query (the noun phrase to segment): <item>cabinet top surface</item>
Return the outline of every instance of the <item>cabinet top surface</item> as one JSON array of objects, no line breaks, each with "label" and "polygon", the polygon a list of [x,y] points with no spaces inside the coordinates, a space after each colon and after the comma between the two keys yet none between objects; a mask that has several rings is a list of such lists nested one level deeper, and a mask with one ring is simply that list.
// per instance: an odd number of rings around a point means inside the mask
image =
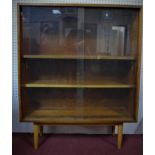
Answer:
[{"label": "cabinet top surface", "polygon": [[17,3],[17,6],[42,6],[44,7],[49,6],[53,7],[51,6],[59,6],[66,7],[64,6],[77,7],[103,7],[118,8],[132,8],[139,9],[143,7],[142,5],[130,5],[122,4],[124,5],[120,4],[122,5],[118,4],[96,4],[86,3],[88,4],[84,3]]}]

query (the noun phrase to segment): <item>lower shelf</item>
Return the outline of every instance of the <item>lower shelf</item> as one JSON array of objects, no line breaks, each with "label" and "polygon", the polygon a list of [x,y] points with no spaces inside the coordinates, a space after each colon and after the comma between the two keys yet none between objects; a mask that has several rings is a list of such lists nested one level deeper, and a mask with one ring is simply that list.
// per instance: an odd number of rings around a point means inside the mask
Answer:
[{"label": "lower shelf", "polygon": [[44,109],[40,108],[36,109],[32,109],[25,114],[24,121],[40,122],[51,123],[62,123],[60,124],[67,123],[75,124],[78,123],[91,123],[115,121],[121,122],[122,121],[133,121],[133,117],[131,115],[128,111],[126,107],[121,106],[115,107],[117,106],[109,106],[107,107],[86,107],[68,108],[62,108]]},{"label": "lower shelf", "polygon": [[127,89],[88,89],[53,89],[45,88],[47,89],[37,88],[31,89],[25,89],[25,101],[23,104],[23,121],[38,122],[61,124],[75,124],[79,123],[80,124],[84,123],[93,124],[113,121],[120,122],[126,122],[133,121],[133,109],[134,111],[133,105],[134,99],[131,92],[135,90]]}]

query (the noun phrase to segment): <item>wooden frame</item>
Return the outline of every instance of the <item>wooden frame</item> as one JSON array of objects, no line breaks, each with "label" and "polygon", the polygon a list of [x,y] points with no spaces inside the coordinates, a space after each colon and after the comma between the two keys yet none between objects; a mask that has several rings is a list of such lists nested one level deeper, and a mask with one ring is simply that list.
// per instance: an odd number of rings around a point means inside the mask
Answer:
[{"label": "wooden frame", "polygon": [[[41,59],[39,58],[46,59],[68,59],[68,56],[64,57],[48,55],[26,55],[22,56],[21,51],[22,42],[21,23],[20,11],[20,7],[25,6],[58,6],[62,7],[66,6],[73,7],[98,7],[119,8],[129,8],[138,9],[139,11],[138,22],[139,20],[138,31],[138,40],[137,53],[136,60],[135,59],[135,58],[131,56],[125,57],[121,57],[101,56],[96,57],[92,56],[85,57],[91,60],[95,59],[100,60],[111,60],[115,59],[122,60],[132,60],[136,61],[136,93],[135,97],[134,112],[134,119],[117,120],[113,119],[104,119],[102,120],[98,119],[94,119],[94,121],[90,120],[92,119],[87,119],[84,121],[79,120],[75,122],[74,120],[64,122],[64,120],[59,120],[55,119],[55,120],[51,122],[50,120],[43,120],[33,121],[34,125],[34,145],[35,149],[38,149],[38,145],[39,133],[41,134],[43,125],[96,125],[109,125],[113,126],[113,132],[114,130],[116,125],[118,125],[118,149],[120,149],[122,145],[122,141],[123,123],[126,122],[136,122],[138,118],[138,111],[139,97],[140,77],[141,57],[141,53],[142,31],[142,8],[141,6],[129,5],[124,5],[94,4],[64,4],[60,3],[56,4],[45,4],[37,3],[39,4],[27,3],[18,3],[17,6],[17,18],[18,44],[18,87],[19,101],[20,121],[28,121],[32,122],[30,118],[24,119],[23,112],[23,108],[24,108],[22,104],[23,100],[22,96],[23,92],[22,87],[23,85],[21,75],[22,77],[21,63],[22,57],[25,59]],[[55,87],[52,85],[46,85],[44,84],[40,85],[30,84],[26,84],[23,86],[28,87],[42,87],[61,88],[65,87],[74,88],[74,87],[79,88],[93,88],[93,84],[92,86],[90,85],[86,86],[82,85],[74,86],[76,85],[64,85],[60,87],[58,86],[60,85],[55,85]],[[108,86],[104,88],[112,88],[115,86],[109,85]],[[105,87],[99,86],[94,86],[94,88],[103,88]],[[127,87],[127,85],[121,85],[122,88],[127,88]],[[70,59],[76,59],[76,57],[72,56],[71,55]],[[79,59],[83,60],[83,56],[78,58]],[[129,85],[128,87],[132,87],[132,85]]]}]

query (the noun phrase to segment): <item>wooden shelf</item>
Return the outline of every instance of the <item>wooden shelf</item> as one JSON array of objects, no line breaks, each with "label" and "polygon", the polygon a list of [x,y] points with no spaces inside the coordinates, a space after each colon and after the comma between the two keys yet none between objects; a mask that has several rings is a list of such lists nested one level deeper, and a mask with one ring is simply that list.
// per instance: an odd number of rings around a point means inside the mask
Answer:
[{"label": "wooden shelf", "polygon": [[[128,101],[116,100],[112,100],[108,99],[108,100],[103,99],[99,100],[92,100],[92,101],[88,99],[84,100],[83,103],[78,103],[76,99],[63,99],[56,98],[52,99],[46,100],[41,100],[33,104],[32,102],[29,107],[25,108],[27,107],[24,108],[27,109],[24,119],[26,121],[43,121],[48,122],[48,121],[52,122],[58,120],[71,121],[71,122],[75,120],[78,121],[85,121],[90,119],[92,120],[99,119],[103,121],[104,120],[112,120],[114,119],[118,121],[123,120],[127,121],[131,121],[132,117],[128,110],[126,106]],[[38,103],[39,107],[36,106],[36,103]],[[35,105],[34,107],[32,106]]]},{"label": "wooden shelf", "polygon": [[92,55],[80,55],[82,56],[74,55],[59,55],[53,54],[55,55],[23,55],[23,58],[28,59],[84,59],[97,60],[95,59],[100,60],[135,60],[135,57],[131,56],[106,56],[97,54],[95,55],[96,54]]},{"label": "wooden shelf", "polygon": [[32,88],[41,88],[39,87],[46,88],[132,88],[136,87],[132,84],[129,84],[124,82],[120,80],[116,80],[116,79],[112,81],[113,80],[109,81],[111,80],[106,80],[106,82],[103,78],[103,81],[87,81],[89,80],[81,82],[80,82],[73,80],[61,80],[57,79],[59,80],[38,80],[30,82],[23,84],[23,87]]},{"label": "wooden shelf", "polygon": [[92,120],[92,121],[97,119],[100,121],[112,120],[114,119],[117,121],[130,121],[133,119],[132,114],[129,103],[133,101],[133,97],[132,99],[131,95],[129,100],[129,95],[131,91],[126,89],[126,90],[119,89],[119,90],[110,89],[106,90],[104,89],[100,90],[96,90],[92,89],[81,90],[69,89],[65,91],[64,89],[43,89],[39,89],[35,90],[31,89],[27,90],[30,94],[26,97],[29,101],[24,104],[24,121],[43,121],[52,123],[58,121],[64,120],[66,122],[74,123],[75,120],[80,122],[81,121],[83,122]]},{"label": "wooden shelf", "polygon": [[92,98],[84,97],[83,100],[79,100],[79,101],[75,98],[74,97],[68,98],[60,98],[52,96],[51,98],[42,99],[38,98],[32,102],[31,102],[25,107],[26,111],[25,120],[28,121],[40,121],[45,120],[43,121],[50,120],[60,119],[69,120],[79,120],[77,119],[83,120],[88,118],[93,119],[97,118],[96,119],[100,117],[100,119],[113,119],[111,118],[120,119],[127,119],[132,118],[127,108],[127,104],[128,100],[124,99],[117,99],[99,98]]}]

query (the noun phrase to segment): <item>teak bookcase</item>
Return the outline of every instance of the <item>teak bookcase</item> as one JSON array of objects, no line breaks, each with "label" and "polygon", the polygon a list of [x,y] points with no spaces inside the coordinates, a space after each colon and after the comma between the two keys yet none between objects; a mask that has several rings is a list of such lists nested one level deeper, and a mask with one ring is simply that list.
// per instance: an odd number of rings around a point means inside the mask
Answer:
[{"label": "teak bookcase", "polygon": [[38,149],[38,139],[41,134],[43,129],[43,125],[111,125],[114,133],[115,126],[118,126],[118,148],[121,148],[122,140],[123,122],[133,122],[137,121],[139,95],[141,47],[142,8],[138,6],[105,5],[85,4],[18,4],[18,39],[19,95],[20,120],[24,122],[33,122],[34,126],[34,148]]}]

